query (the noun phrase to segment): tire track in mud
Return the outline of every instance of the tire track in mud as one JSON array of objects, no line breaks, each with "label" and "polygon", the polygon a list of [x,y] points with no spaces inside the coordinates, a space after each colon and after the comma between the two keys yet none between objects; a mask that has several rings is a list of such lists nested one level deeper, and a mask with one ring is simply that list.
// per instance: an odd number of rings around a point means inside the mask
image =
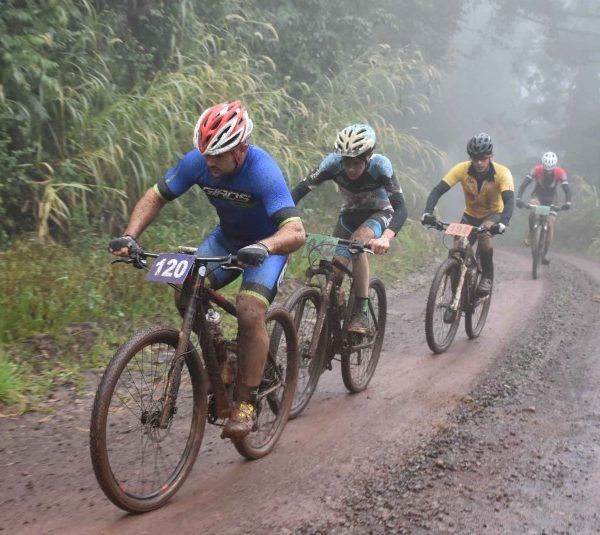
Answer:
[{"label": "tire track in mud", "polygon": [[[434,357],[426,346],[423,329],[425,299],[432,276],[431,270],[412,276],[410,289],[388,290],[388,326],[382,357],[369,389],[359,395],[346,395],[338,368],[324,374],[305,413],[287,426],[274,453],[259,461],[245,463],[232,447],[218,439],[218,430],[209,429],[193,471],[175,498],[164,508],[141,516],[127,516],[110,504],[98,488],[90,466],[87,438],[91,397],[70,396],[50,415],[28,415],[16,421],[0,421],[2,484],[0,488],[0,528],[13,533],[147,533],[175,530],[181,533],[263,533],[288,531],[349,530],[382,526],[379,516],[347,515],[355,487],[361,480],[392,475],[399,481],[413,469],[411,452],[420,452],[440,431],[452,427],[447,415],[458,403],[473,404],[467,396],[482,373],[495,366],[525,327],[525,320],[534,315],[542,302],[547,281],[530,281],[528,256],[520,253],[498,250],[498,285],[484,332],[479,339],[469,342],[461,329],[448,353]],[[372,494],[362,496],[362,501],[398,527],[398,517],[385,511],[373,486]]]},{"label": "tire track in mud", "polygon": [[385,454],[373,455],[360,465],[361,474],[355,477],[341,499],[331,505],[330,519],[325,522],[299,525],[294,531],[298,533],[549,533],[600,533],[600,527],[600,374],[600,304],[594,298],[600,291],[600,264],[564,257],[585,269],[586,273],[563,261],[556,261],[543,275],[549,283],[548,295],[538,315],[529,321],[531,327],[479,382],[448,416],[445,427],[432,438],[424,440],[406,456],[393,441],[381,445]]}]

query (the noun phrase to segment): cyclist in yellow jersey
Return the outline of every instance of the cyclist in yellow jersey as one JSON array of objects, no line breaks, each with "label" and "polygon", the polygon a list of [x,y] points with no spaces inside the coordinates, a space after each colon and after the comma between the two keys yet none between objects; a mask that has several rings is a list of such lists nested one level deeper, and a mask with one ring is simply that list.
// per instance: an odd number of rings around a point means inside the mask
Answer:
[{"label": "cyclist in yellow jersey", "polygon": [[491,235],[502,234],[509,222],[514,208],[514,184],[512,174],[508,168],[500,164],[492,162],[493,154],[493,144],[489,134],[481,133],[468,140],[467,151],[471,159],[455,165],[442,180],[429,194],[421,221],[425,226],[436,221],[433,211],[440,197],[456,184],[461,183],[465,198],[465,207],[462,222],[470,225],[488,227],[489,233],[480,234],[479,241],[480,258],[482,269],[482,278],[477,289],[479,296],[487,295],[491,291],[493,276],[493,249]]}]

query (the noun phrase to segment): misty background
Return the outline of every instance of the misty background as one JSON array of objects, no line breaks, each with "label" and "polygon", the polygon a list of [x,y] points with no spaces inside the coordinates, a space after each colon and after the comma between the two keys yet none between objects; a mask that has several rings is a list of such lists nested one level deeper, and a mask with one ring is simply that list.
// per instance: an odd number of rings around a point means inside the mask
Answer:
[{"label": "misty background", "polygon": [[[398,237],[399,246],[378,270],[399,276],[430,260],[431,239],[418,223],[427,193],[454,163],[466,160],[466,140],[483,130],[493,137],[496,160],[512,169],[516,187],[545,151],[554,151],[569,175],[573,193],[573,210],[559,217],[556,246],[600,258],[600,81],[600,5],[597,0],[300,0],[283,2],[272,0],[5,0],[0,11],[0,216],[0,375],[43,371],[45,364],[13,345],[44,333],[60,348],[70,345],[65,329],[76,321],[103,325],[91,355],[99,355],[132,324],[164,312],[165,294],[150,288],[134,273],[107,269],[106,242],[122,232],[134,203],[192,146],[193,127],[202,109],[229,98],[244,101],[256,126],[250,141],[268,150],[280,164],[291,187],[306,176],[332,148],[336,132],[352,122],[371,122],[379,136],[378,150],[391,158],[408,202],[410,220]],[[170,204],[145,234],[142,242],[156,248],[198,243],[215,222],[215,215],[202,193],[192,192]],[[326,185],[300,205],[308,231],[332,232],[340,200],[334,186]],[[456,187],[438,205],[443,217],[460,218],[464,198]],[[517,209],[510,228],[498,243],[519,243],[523,237],[525,215]],[[48,382],[80,365],[54,360]],[[301,277],[302,265],[292,263],[290,272]]]}]

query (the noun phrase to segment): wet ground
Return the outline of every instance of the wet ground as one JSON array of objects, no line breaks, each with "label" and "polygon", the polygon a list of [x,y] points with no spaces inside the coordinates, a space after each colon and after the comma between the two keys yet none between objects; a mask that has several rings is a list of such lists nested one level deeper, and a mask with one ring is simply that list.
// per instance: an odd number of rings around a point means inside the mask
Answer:
[{"label": "wet ground", "polygon": [[558,256],[537,282],[529,277],[530,262],[526,251],[497,251],[497,285],[486,328],[480,338],[469,342],[461,329],[448,353],[433,356],[425,343],[423,325],[424,307],[431,271],[415,276],[409,283],[388,291],[389,315],[384,353],[368,391],[353,396],[345,392],[338,368],[324,374],[309,407],[297,420],[290,422],[273,454],[254,463],[242,460],[231,445],[220,440],[216,429],[209,430],[193,471],[175,498],[160,510],[140,516],[126,515],[107,501],[94,480],[87,447],[89,414],[95,378],[90,381],[90,394],[85,397],[62,391],[49,414],[30,414],[20,418],[0,420],[0,530],[11,533],[156,533],[174,529],[179,533],[483,533],[600,533],[600,351],[600,265],[575,258]]}]

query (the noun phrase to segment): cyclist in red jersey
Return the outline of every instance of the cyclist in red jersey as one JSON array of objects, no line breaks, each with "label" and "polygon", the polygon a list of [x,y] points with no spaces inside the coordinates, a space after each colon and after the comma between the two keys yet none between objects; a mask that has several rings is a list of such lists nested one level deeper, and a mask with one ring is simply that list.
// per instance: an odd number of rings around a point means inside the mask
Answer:
[{"label": "cyclist in red jersey", "polygon": [[[558,156],[553,152],[545,152],[541,159],[541,164],[534,166],[521,185],[518,191],[516,203],[517,207],[524,208],[525,204],[522,199],[524,192],[531,183],[535,184],[528,204],[553,206],[557,204],[558,198],[558,185],[562,187],[565,197],[565,203],[561,206],[561,210],[571,209],[571,192],[566,171],[558,165]],[[542,260],[542,264],[549,265],[549,260],[547,256],[550,244],[553,238],[557,211],[552,211],[548,219],[548,235],[547,246]],[[535,214],[532,210],[529,217],[530,241],[534,240],[533,235],[535,219]]]}]

